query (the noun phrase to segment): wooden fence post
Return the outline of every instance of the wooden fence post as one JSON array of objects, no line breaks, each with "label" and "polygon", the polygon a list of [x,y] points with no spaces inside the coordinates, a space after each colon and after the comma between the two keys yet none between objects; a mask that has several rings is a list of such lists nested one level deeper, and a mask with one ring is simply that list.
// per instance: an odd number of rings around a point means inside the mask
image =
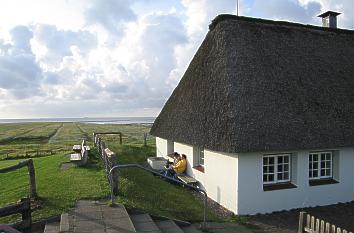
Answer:
[{"label": "wooden fence post", "polygon": [[122,135],[123,134],[119,133],[120,143],[121,146],[122,144]]},{"label": "wooden fence post", "polygon": [[304,215],[307,213],[302,211],[300,213],[299,220],[298,229],[298,233],[303,233],[304,231],[303,232],[304,226]]},{"label": "wooden fence post", "polygon": [[144,147],[148,146],[147,145],[147,135],[149,134],[145,133],[144,134]]},{"label": "wooden fence post", "polygon": [[24,224],[24,227],[23,232],[26,233],[31,233],[32,231],[32,225],[31,208],[31,204],[29,199],[25,198],[21,199],[21,203],[22,201],[25,205],[24,209],[21,215],[22,215],[22,220]]},{"label": "wooden fence post", "polygon": [[29,180],[30,184],[30,197],[35,199],[39,196],[37,196],[36,186],[35,175],[35,171],[33,161],[34,160],[30,159],[29,158],[28,163]]}]

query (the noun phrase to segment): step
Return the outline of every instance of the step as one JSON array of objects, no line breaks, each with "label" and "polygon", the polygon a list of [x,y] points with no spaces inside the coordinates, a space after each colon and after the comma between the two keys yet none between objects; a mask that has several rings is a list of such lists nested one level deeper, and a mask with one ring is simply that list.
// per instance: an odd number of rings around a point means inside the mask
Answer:
[{"label": "step", "polygon": [[163,233],[184,233],[184,232],[174,221],[170,220],[164,220],[162,221],[155,221],[156,224],[161,231]]},{"label": "step", "polygon": [[59,230],[60,223],[58,222],[55,222],[51,223],[47,223],[45,226],[44,233],[59,233],[60,228]]},{"label": "step", "polygon": [[152,219],[150,215],[148,214],[136,214],[134,215],[130,215],[130,217],[132,221],[137,232],[142,233],[162,233],[161,231]]},{"label": "step", "polygon": [[[116,205],[113,207],[108,206],[107,204],[91,201],[78,201],[78,202],[75,208],[70,214],[72,216],[73,227],[69,227],[76,233],[89,233],[87,232],[96,233],[106,232],[109,233],[134,233],[136,232],[133,224],[124,206],[122,205]],[[69,217],[69,224],[70,222],[70,215]]]},{"label": "step", "polygon": [[192,225],[190,226],[182,227],[183,232],[186,233],[204,233],[194,225]]}]

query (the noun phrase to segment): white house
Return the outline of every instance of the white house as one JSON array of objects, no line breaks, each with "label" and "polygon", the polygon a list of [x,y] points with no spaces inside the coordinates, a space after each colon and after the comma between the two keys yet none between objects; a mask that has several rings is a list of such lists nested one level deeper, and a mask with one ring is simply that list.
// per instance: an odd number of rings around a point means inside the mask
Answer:
[{"label": "white house", "polygon": [[[174,151],[186,154],[188,159],[187,173],[197,179],[206,190],[210,198],[237,214],[256,214],[288,209],[331,204],[354,200],[354,31],[321,27],[227,15],[220,15],[213,20],[209,31],[181,80],[154,123],[150,133],[156,137],[157,156],[165,156]],[[326,25],[336,26],[327,22],[327,18],[335,19],[333,11],[323,15]]]}]

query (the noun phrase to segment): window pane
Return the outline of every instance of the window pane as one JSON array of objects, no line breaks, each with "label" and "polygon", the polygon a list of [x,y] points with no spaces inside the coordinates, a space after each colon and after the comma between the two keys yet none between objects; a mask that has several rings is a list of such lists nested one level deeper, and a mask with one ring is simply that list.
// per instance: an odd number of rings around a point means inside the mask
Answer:
[{"label": "window pane", "polygon": [[325,162],[323,161],[321,161],[321,168],[325,168]]},{"label": "window pane", "polygon": [[268,157],[264,157],[263,159],[263,163],[264,165],[268,165],[269,164],[268,161]]},{"label": "window pane", "polygon": [[263,173],[268,173],[269,168],[266,166],[264,166],[263,169]]},{"label": "window pane", "polygon": [[272,165],[274,164],[274,157],[269,157],[269,164]]},{"label": "window pane", "polygon": [[278,181],[279,180],[283,180],[283,173],[278,173],[277,176]]},{"label": "window pane", "polygon": [[318,154],[313,154],[313,161],[318,161]]},{"label": "window pane", "polygon": [[284,171],[289,171],[289,166],[290,165],[286,164],[284,166]]},{"label": "window pane", "polygon": [[317,162],[313,164],[313,169],[318,169],[318,163]]},{"label": "window pane", "polygon": [[278,171],[279,172],[283,172],[283,166],[282,165],[278,165],[278,169],[277,167]]},{"label": "window pane", "polygon": [[325,160],[326,158],[326,154],[321,154],[321,160]]},{"label": "window pane", "polygon": [[284,180],[288,180],[289,178],[289,173],[287,172],[285,173],[284,174]]},{"label": "window pane", "polygon": [[325,176],[325,170],[323,169],[321,169],[321,176]]},{"label": "window pane", "polygon": [[269,178],[268,181],[274,181],[274,175],[272,174],[267,177]]},{"label": "window pane", "polygon": [[268,181],[268,176],[267,175],[263,175],[263,181],[266,182]]},{"label": "window pane", "polygon": [[332,154],[328,153],[326,155],[326,160],[331,160],[331,155]]},{"label": "window pane", "polygon": [[312,172],[313,173],[314,172],[310,171],[309,172],[309,177],[312,178],[313,176]]},{"label": "window pane", "polygon": [[289,156],[285,156],[284,159],[284,163],[289,163]]},{"label": "window pane", "polygon": [[282,156],[278,156],[278,164],[281,163],[283,163],[283,157]]},{"label": "window pane", "polygon": [[318,170],[313,170],[313,177],[318,177]]},{"label": "window pane", "polygon": [[331,163],[332,162],[328,161],[326,163],[326,168],[330,168],[331,167]]},{"label": "window pane", "polygon": [[270,166],[269,168],[269,172],[272,173],[274,173],[274,166]]}]

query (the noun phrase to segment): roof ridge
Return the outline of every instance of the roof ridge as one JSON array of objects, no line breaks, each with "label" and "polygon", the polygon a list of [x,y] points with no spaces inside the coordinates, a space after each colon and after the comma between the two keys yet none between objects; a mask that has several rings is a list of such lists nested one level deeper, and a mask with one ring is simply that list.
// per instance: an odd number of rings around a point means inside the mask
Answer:
[{"label": "roof ridge", "polygon": [[236,20],[248,22],[261,23],[270,25],[281,26],[288,26],[298,28],[304,28],[317,30],[322,31],[339,33],[354,34],[354,30],[338,28],[326,28],[326,27],[307,24],[303,24],[294,22],[284,21],[279,21],[267,19],[249,17],[243,16],[239,16],[231,14],[222,14],[218,15],[214,18],[209,26],[210,31],[214,29],[220,22],[231,20]]}]

